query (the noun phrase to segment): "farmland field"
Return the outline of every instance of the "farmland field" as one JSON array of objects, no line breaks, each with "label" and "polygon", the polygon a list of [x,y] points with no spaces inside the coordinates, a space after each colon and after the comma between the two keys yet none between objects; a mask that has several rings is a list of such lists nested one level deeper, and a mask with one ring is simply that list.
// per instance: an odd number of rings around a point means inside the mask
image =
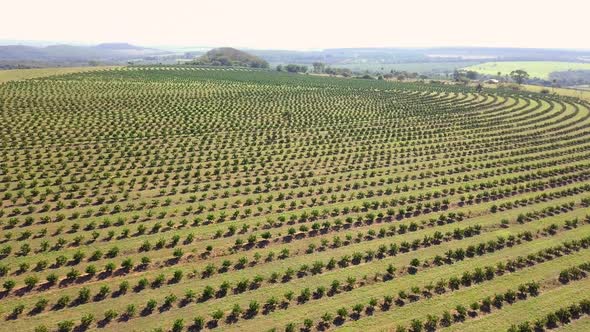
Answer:
[{"label": "farmland field", "polygon": [[503,75],[507,75],[512,71],[521,69],[527,71],[531,77],[545,79],[549,79],[549,75],[553,72],[573,70],[590,70],[590,63],[563,62],[547,61],[508,61],[504,62],[489,62],[473,65],[463,69],[471,70],[488,75],[497,75],[498,71]]},{"label": "farmland field", "polygon": [[480,63],[477,61],[450,61],[448,62],[424,62],[408,63],[390,64],[368,63],[335,64],[334,67],[341,68],[347,68],[353,71],[363,72],[365,71],[387,73],[391,71],[402,71],[422,73],[440,74],[451,73],[455,70]]},{"label": "farmland field", "polygon": [[85,66],[87,67],[72,67],[44,68],[26,69],[22,69],[0,70],[0,83],[19,80],[44,77],[56,75],[91,71],[118,68],[115,66],[103,66],[91,67]]},{"label": "farmland field", "polygon": [[330,330],[355,331],[531,331],[533,327],[587,332],[590,310],[590,103],[573,97],[488,89],[480,93],[463,86],[335,78],[255,70],[166,66],[114,68],[0,83],[0,284],[0,331],[307,331]]},{"label": "farmland field", "polygon": [[[571,97],[575,97],[581,99],[585,99],[586,101],[590,101],[590,90],[583,87],[577,88],[579,87],[573,88],[552,88],[554,87],[549,88],[541,86],[535,85],[530,85],[525,84],[521,85],[522,90],[530,91],[538,93],[545,89],[551,92],[559,95]],[[494,87],[491,84],[490,87]]]}]

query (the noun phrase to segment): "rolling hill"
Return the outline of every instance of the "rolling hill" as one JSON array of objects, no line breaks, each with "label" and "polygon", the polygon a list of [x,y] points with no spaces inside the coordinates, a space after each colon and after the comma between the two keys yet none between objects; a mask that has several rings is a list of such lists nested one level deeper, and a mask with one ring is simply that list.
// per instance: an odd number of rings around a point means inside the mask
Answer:
[{"label": "rolling hill", "polygon": [[26,62],[43,63],[53,65],[86,63],[90,61],[113,62],[120,62],[132,59],[168,54],[167,52],[155,49],[141,47],[124,43],[107,43],[92,46],[58,45],[52,45],[43,47],[19,45],[10,45],[0,46],[0,61],[5,62],[11,62],[28,63]]},{"label": "rolling hill", "polygon": [[223,47],[219,48],[214,48],[195,60],[193,64],[203,65],[224,66],[248,67],[257,68],[268,68],[268,62],[260,57],[255,56],[243,51],[228,47]]}]

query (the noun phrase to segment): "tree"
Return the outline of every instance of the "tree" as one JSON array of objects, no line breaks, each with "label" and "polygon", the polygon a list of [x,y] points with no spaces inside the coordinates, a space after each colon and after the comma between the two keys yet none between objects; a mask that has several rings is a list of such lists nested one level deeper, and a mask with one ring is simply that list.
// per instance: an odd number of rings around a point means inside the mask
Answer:
[{"label": "tree", "polygon": [[346,309],[346,308],[343,307],[337,310],[337,314],[341,319],[345,319],[348,315],[348,313]]},{"label": "tree", "polygon": [[465,320],[467,313],[467,309],[461,305],[457,305],[455,309],[456,311],[456,316],[455,316],[457,321],[461,321]]},{"label": "tree", "polygon": [[90,297],[90,289],[86,288],[88,287],[84,287],[79,290],[78,301],[81,303],[86,303],[89,301]]},{"label": "tree", "polygon": [[80,326],[84,329],[88,329],[94,320],[94,315],[90,314],[84,314],[86,315],[82,316]]},{"label": "tree", "polygon": [[157,304],[156,300],[152,299],[149,299],[144,310],[148,313],[150,313],[156,308]]},{"label": "tree", "polygon": [[12,315],[12,316],[16,318],[17,317],[23,312],[25,308],[24,304],[20,304],[13,308]]},{"label": "tree", "polygon": [[253,300],[249,303],[248,312],[251,316],[255,316],[258,313],[260,306],[258,302]]},{"label": "tree", "polygon": [[295,330],[295,324],[291,322],[287,324],[286,324],[285,328],[285,332],[294,332]]},{"label": "tree", "polygon": [[445,311],[443,314],[441,319],[440,322],[443,327],[447,327],[447,326],[451,325],[452,321],[452,317],[449,311]]},{"label": "tree", "polygon": [[323,325],[327,327],[333,319],[332,314],[326,312],[321,318],[322,320]]},{"label": "tree", "polygon": [[427,314],[427,319],[425,323],[424,322],[424,327],[426,331],[435,331],[438,324],[438,317],[434,316],[429,314],[428,316]]},{"label": "tree", "polygon": [[214,289],[210,286],[206,286],[203,290],[202,297],[203,300],[206,300],[212,298],[215,293]]},{"label": "tree", "polygon": [[35,326],[34,332],[47,332],[50,330],[44,325],[40,325],[36,327]]},{"label": "tree", "polygon": [[307,72],[308,68],[307,66],[301,65],[291,64],[289,64],[282,68],[286,69],[287,72],[293,73],[297,73],[302,72],[302,73]]},{"label": "tree", "polygon": [[74,321],[70,320],[63,320],[65,321],[61,321],[57,324],[58,326],[57,331],[62,332],[71,332],[75,324]]},{"label": "tree", "polygon": [[224,312],[218,309],[219,310],[214,311],[211,315],[213,319],[214,320],[216,321],[222,319],[224,315]]},{"label": "tree", "polygon": [[520,70],[515,70],[510,73],[511,78],[519,84],[523,84],[529,77],[529,75],[526,71],[519,69]]},{"label": "tree", "polygon": [[118,315],[118,314],[115,310],[111,309],[108,309],[104,314],[104,320],[105,322],[109,322],[116,318]]},{"label": "tree", "polygon": [[135,316],[137,310],[135,305],[133,304],[129,304],[126,308],[125,315],[127,318],[131,318],[131,317]]},{"label": "tree", "polygon": [[44,298],[41,298],[35,303],[34,307],[34,311],[36,312],[40,312],[44,310],[48,303],[48,300]]},{"label": "tree", "polygon": [[194,317],[194,322],[193,326],[194,330],[199,331],[203,329],[205,324],[205,321],[203,317],[199,316],[198,315],[195,319]]},{"label": "tree", "polygon": [[417,319],[413,319],[410,324],[411,328],[410,330],[413,332],[421,332],[423,329],[423,325],[421,321]]},{"label": "tree", "polygon": [[321,62],[315,62],[311,65],[313,65],[313,72],[316,73],[323,73],[323,72],[325,68],[325,64]]},{"label": "tree", "polygon": [[473,80],[477,79],[478,75],[478,73],[474,71],[470,70],[469,70],[465,72],[465,75],[468,79]]},{"label": "tree", "polygon": [[8,279],[3,284],[4,289],[8,292],[14,288],[16,284],[16,282],[14,280]]},{"label": "tree", "polygon": [[364,305],[360,303],[353,305],[352,309],[355,313],[357,317],[359,317],[364,308]]},{"label": "tree", "polygon": [[454,70],[453,75],[453,80],[458,82],[460,81],[464,81],[466,77],[464,71],[456,70]]},{"label": "tree", "polygon": [[184,323],[183,319],[178,319],[174,321],[172,329],[172,332],[181,332],[184,328]]}]

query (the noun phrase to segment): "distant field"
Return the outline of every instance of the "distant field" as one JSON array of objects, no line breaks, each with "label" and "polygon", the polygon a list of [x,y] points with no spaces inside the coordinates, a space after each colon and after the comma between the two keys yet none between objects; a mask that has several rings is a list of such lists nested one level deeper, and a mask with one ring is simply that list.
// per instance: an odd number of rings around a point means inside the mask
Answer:
[{"label": "distant field", "polygon": [[55,75],[66,74],[90,71],[100,70],[105,69],[116,68],[116,66],[100,66],[96,67],[68,67],[50,68],[28,69],[0,70],[0,83],[11,81],[43,77],[51,76]]},{"label": "distant field", "polygon": [[422,73],[440,73],[451,72],[456,69],[471,66],[477,65],[481,62],[475,61],[463,61],[459,62],[423,62],[411,63],[389,64],[377,64],[373,63],[367,64],[343,64],[333,65],[333,67],[343,68],[347,68],[353,71],[361,71],[379,72],[402,71]]},{"label": "distant field", "polygon": [[535,77],[543,79],[548,79],[551,72],[559,71],[578,70],[590,70],[590,63],[559,62],[539,61],[524,61],[520,62],[488,62],[469,66],[464,69],[473,70],[483,74],[491,75],[495,75],[499,72],[503,75],[509,74],[511,71],[521,69],[525,70],[529,73],[531,77]]},{"label": "distant field", "polygon": [[[367,63],[341,64],[332,64],[328,66],[336,68],[347,68],[355,72],[363,72],[368,71],[372,73],[379,72],[387,73],[392,70],[397,71],[402,71],[422,73],[450,73],[457,69],[478,64],[481,62],[475,61],[462,61],[460,62],[421,62],[409,63],[389,64]],[[270,63],[271,68],[275,68],[279,63]],[[307,65],[311,70],[312,66]]]},{"label": "distant field", "polygon": [[[556,88],[548,87],[537,85],[523,84],[521,86],[522,90],[532,92],[539,93],[543,90],[548,89],[551,94],[553,94],[570,97],[574,97],[590,101],[590,91],[583,87],[569,88]],[[484,87],[491,88],[501,88],[505,85],[488,84]]]},{"label": "distant field", "polygon": [[[590,91],[585,89],[579,88],[575,89],[565,88],[549,88],[550,91],[560,95],[571,97],[576,97],[584,99],[590,101]],[[527,91],[538,92],[546,88],[541,86],[531,85],[522,85]]]}]

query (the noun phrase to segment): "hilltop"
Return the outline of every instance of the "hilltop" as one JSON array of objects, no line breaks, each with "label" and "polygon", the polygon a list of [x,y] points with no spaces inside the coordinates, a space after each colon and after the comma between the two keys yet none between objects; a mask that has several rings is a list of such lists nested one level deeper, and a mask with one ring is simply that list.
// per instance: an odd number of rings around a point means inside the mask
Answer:
[{"label": "hilltop", "polygon": [[214,48],[195,60],[193,64],[203,65],[224,66],[233,66],[259,68],[268,68],[268,62],[261,58],[240,50],[229,47],[222,47],[220,48]]}]

